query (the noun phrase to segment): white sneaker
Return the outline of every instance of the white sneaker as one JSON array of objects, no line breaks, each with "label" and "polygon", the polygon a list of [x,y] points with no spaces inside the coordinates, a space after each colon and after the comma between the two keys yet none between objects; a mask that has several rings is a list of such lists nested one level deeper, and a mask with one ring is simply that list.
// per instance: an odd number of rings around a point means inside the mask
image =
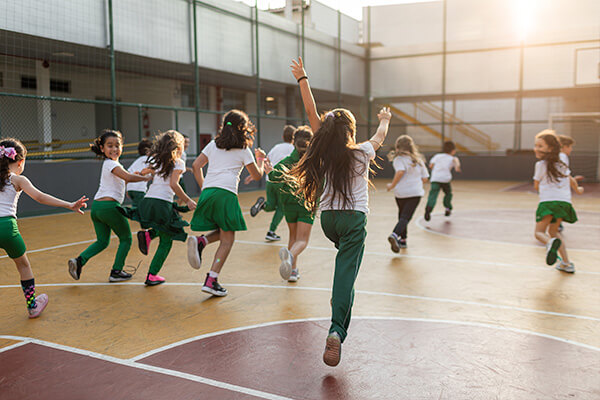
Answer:
[{"label": "white sneaker", "polygon": [[285,247],[282,247],[279,252],[279,256],[281,260],[279,271],[281,276],[284,280],[288,280],[290,278],[292,271],[293,260],[293,256],[289,250]]},{"label": "white sneaker", "polygon": [[288,282],[296,282],[298,281],[300,277],[298,269],[296,268],[297,269],[292,269],[291,273],[288,279]]},{"label": "white sneaker", "polygon": [[557,270],[569,273],[573,273],[575,272],[575,268],[573,263],[572,262],[568,263],[564,263],[563,261],[560,261],[555,267]]},{"label": "white sneaker", "polygon": [[187,241],[187,255],[188,261],[191,267],[197,270],[201,268],[201,261],[200,254],[198,246],[198,241],[196,236],[189,235]]}]

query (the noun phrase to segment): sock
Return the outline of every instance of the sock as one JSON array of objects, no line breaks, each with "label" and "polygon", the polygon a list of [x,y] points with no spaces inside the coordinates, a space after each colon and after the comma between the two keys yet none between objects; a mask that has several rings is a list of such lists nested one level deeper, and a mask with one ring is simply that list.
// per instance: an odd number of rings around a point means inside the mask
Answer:
[{"label": "sock", "polygon": [[35,283],[33,277],[32,279],[24,281],[22,279],[21,283],[22,289],[24,293],[26,300],[28,309],[36,308]]},{"label": "sock", "polygon": [[203,235],[199,236],[198,235],[197,240],[198,242],[203,244],[205,247],[208,243],[208,242],[205,236]]},{"label": "sock", "polygon": [[217,278],[219,274],[211,270],[212,271],[208,271],[210,272],[208,273],[210,277],[215,279]]}]

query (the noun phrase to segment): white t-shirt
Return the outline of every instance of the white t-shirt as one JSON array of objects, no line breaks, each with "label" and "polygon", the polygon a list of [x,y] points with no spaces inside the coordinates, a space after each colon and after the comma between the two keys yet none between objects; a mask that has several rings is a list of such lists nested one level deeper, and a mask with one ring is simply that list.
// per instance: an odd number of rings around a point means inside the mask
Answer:
[{"label": "white t-shirt", "polygon": [[566,153],[560,152],[559,155],[559,160],[563,162],[569,167],[569,163],[570,164],[568,155]]},{"label": "white t-shirt", "polygon": [[547,174],[547,161],[542,160],[535,163],[535,171],[533,179],[539,181],[539,202],[552,201],[562,201],[571,203],[571,192],[569,178],[571,172],[569,168],[559,163],[556,163],[558,170],[562,172],[565,176],[555,181],[549,181]]},{"label": "white t-shirt", "polygon": [[[269,152],[267,156],[271,163],[273,167],[282,160],[286,157],[290,155],[294,149],[293,144],[285,142],[275,145]],[[267,181],[269,181],[268,176],[267,177]]]},{"label": "white t-shirt", "polygon": [[[154,198],[162,200],[169,202],[173,202],[173,199],[175,194],[170,185],[171,173],[166,177],[160,176],[157,174],[155,175],[145,196],[145,198]],[[177,159],[175,163],[173,171],[178,170],[185,171],[185,164],[181,159]]]},{"label": "white t-shirt", "polygon": [[425,194],[423,186],[423,178],[428,178],[429,174],[423,162],[414,164],[410,156],[397,156],[393,161],[393,165],[396,172],[401,171],[405,171],[402,177],[394,188],[394,193],[395,197],[400,198],[420,197]]},{"label": "white t-shirt", "polygon": [[17,204],[22,191],[17,192],[13,184],[11,179],[14,174],[10,173],[5,186],[1,192],[0,190],[0,217],[6,217],[11,216],[16,218],[17,208]]},{"label": "white t-shirt", "polygon": [[[132,163],[128,169],[128,172],[132,173],[139,172],[145,168],[150,167],[150,165],[148,162],[148,156],[145,155],[138,158]],[[126,184],[126,190],[131,191],[146,192],[147,188],[147,181],[141,181],[139,182],[132,182]]]},{"label": "white t-shirt", "polygon": [[228,150],[218,148],[213,139],[202,151],[208,159],[208,170],[203,184],[202,189],[211,188],[221,188],[232,192],[237,195],[240,178],[240,174],[244,166],[254,163],[254,157],[250,148],[241,149],[237,148],[233,148]]},{"label": "white t-shirt", "polygon": [[452,176],[451,169],[458,167],[458,158],[447,153],[438,153],[431,158],[430,164],[434,164],[431,174],[431,182],[447,183],[452,180]]},{"label": "white t-shirt", "polygon": [[111,172],[116,168],[122,166],[119,162],[109,159],[105,159],[103,163],[99,188],[95,195],[94,200],[104,197],[109,197],[122,204],[125,196],[126,182]]},{"label": "white t-shirt", "polygon": [[343,198],[339,198],[339,194],[334,200],[332,197],[332,190],[326,178],[324,191],[320,201],[320,208],[322,211],[329,210],[351,210],[360,211],[366,214],[369,212],[368,205],[368,184],[369,162],[374,159],[376,154],[372,144],[369,142],[363,142],[359,147],[357,158],[357,162],[353,169],[357,173],[352,179],[351,187],[352,193],[353,203],[343,207]]}]

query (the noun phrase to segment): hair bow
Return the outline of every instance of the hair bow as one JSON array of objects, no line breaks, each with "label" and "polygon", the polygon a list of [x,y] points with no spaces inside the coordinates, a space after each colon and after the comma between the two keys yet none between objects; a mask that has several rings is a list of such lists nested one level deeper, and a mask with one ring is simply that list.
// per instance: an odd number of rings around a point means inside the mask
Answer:
[{"label": "hair bow", "polygon": [[332,117],[330,118],[334,118],[334,113],[330,111],[331,112],[329,112],[325,115],[326,119]]},{"label": "hair bow", "polygon": [[0,158],[5,157],[12,159],[14,162],[16,155],[17,157],[17,153],[14,147],[8,147],[0,146]]},{"label": "hair bow", "polygon": [[228,126],[232,126],[232,123],[228,121],[227,123],[226,121],[226,125]]}]

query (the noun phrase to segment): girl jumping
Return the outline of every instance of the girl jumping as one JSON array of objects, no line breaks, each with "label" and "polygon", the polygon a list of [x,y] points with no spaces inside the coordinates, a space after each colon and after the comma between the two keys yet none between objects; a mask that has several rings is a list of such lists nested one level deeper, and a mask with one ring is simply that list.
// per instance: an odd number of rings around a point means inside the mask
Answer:
[{"label": "girl jumping", "polygon": [[39,316],[48,304],[48,296],[44,294],[36,295],[34,278],[30,263],[26,254],[26,247],[17,225],[17,205],[20,195],[24,192],[39,203],[55,207],[63,207],[83,214],[82,208],[86,208],[88,198],[83,196],[77,201],[70,203],[59,199],[39,191],[26,177],[21,175],[25,167],[26,148],[19,140],[11,138],[0,139],[0,248],[4,249],[8,255],[14,262],[20,276],[21,284],[26,300],[29,318],[35,318]]},{"label": "girl jumping", "polygon": [[538,192],[540,201],[536,211],[535,238],[546,245],[546,263],[551,266],[557,261],[559,253],[561,260],[556,264],[555,269],[569,273],[575,273],[574,264],[569,260],[564,242],[559,231],[559,227],[562,221],[569,223],[573,223],[577,221],[576,213],[571,203],[571,187],[577,194],[582,194],[584,190],[571,175],[571,172],[565,163],[559,159],[560,145],[557,135],[551,130],[545,130],[535,135],[534,152],[539,161],[535,163],[534,186]]},{"label": "girl jumping", "polygon": [[299,85],[303,101],[314,136],[308,149],[295,168],[290,171],[290,178],[297,185],[296,194],[304,196],[307,209],[315,213],[320,199],[322,229],[338,250],[336,258],[331,304],[332,308],[332,318],[323,358],[324,362],[330,366],[336,366],[340,362],[341,346],[347,335],[354,295],[354,285],[363,256],[368,208],[369,163],[376,157],[375,151],[381,146],[387,134],[391,114],[388,108],[384,108],[378,113],[379,126],[374,136],[368,141],[360,144],[356,144],[356,120],[350,111],[340,108],[332,110],[320,118],[318,114],[301,58],[292,61],[291,70]]},{"label": "girl jumping", "polygon": [[386,186],[388,191],[393,190],[398,208],[398,221],[393,231],[388,238],[392,251],[398,253],[401,248],[407,248],[407,227],[424,193],[423,183],[427,181],[429,174],[423,160],[424,159],[411,137],[406,135],[401,135],[396,141],[395,146],[395,150],[389,153],[388,157],[393,163],[395,174],[392,182]]},{"label": "girl jumping", "polygon": [[112,130],[104,130],[100,136],[89,146],[95,154],[104,159],[102,168],[99,188],[94,198],[91,209],[91,216],[98,239],[78,256],[68,261],[68,270],[73,279],[80,280],[82,267],[93,257],[108,247],[110,240],[111,230],[115,232],[119,239],[119,245],[109,277],[109,282],[118,282],[131,279],[132,275],[123,270],[126,257],[131,247],[132,237],[128,220],[116,209],[124,201],[126,182],[133,182],[148,181],[152,176],[144,176],[127,172],[119,162],[122,151],[123,142],[121,132]]},{"label": "girl jumping", "polygon": [[[220,241],[210,270],[206,276],[202,291],[217,296],[226,296],[228,291],[217,282],[218,276],[230,252],[235,240],[235,232],[247,229],[237,196],[241,171],[245,166],[253,180],[260,180],[263,174],[263,166],[266,155],[262,149],[255,149],[256,163],[250,149],[253,143],[255,129],[245,112],[237,110],[231,110],[225,114],[221,128],[217,135],[202,151],[193,164],[194,176],[202,191],[191,222],[191,230],[196,231],[213,231],[206,235],[198,236],[189,236],[187,241],[188,251],[188,261],[193,268],[197,269],[201,267],[203,249],[210,243]],[[207,175],[204,179],[202,168],[208,163]]]}]

